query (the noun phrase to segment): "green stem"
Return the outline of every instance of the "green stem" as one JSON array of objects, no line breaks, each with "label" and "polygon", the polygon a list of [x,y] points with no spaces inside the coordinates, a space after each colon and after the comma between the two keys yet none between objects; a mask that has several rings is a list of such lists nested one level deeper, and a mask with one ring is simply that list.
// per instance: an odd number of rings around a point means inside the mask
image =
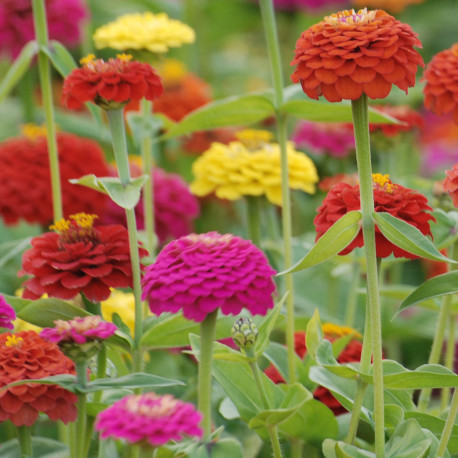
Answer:
[{"label": "green stem", "polygon": [[[129,238],[129,242],[132,270],[133,288],[135,303],[135,336],[134,334],[135,349],[133,361],[134,371],[141,371],[142,363],[142,352],[140,348],[140,343],[142,335],[142,328],[143,316],[141,296],[141,276],[136,221],[134,209],[125,209]],[[123,113],[121,108],[116,110],[107,110],[107,115],[112,137],[112,141],[119,177],[123,185],[127,185],[131,181]]]},{"label": "green stem", "polygon": [[213,352],[213,348],[217,316],[217,309],[208,315],[201,324],[200,347],[198,373],[198,409],[203,415],[202,425],[204,433],[204,440],[208,440],[211,434],[212,425],[211,412],[211,386],[212,376],[211,371]]},{"label": "green stem", "polygon": [[352,266],[352,275],[347,298],[346,306],[345,325],[351,327],[355,325],[355,320],[356,310],[358,302],[358,289],[360,278],[360,265],[358,261],[357,255],[354,251],[352,254],[353,259]]},{"label": "green stem", "polygon": [[375,451],[378,458],[384,458],[384,447],[385,442],[384,423],[384,400],[383,381],[382,348],[381,318],[378,285],[375,233],[375,227],[372,214],[374,210],[370,145],[368,118],[368,104],[367,97],[364,93],[360,98],[352,102],[352,109],[356,148],[356,153],[360,186],[360,193],[362,220],[362,227],[366,259],[367,279],[367,295],[369,303],[371,326],[373,363],[374,405],[375,439]]},{"label": "green stem", "polygon": [[444,427],[439,443],[438,449],[436,453],[437,457],[441,458],[444,456],[455,422],[458,412],[458,388],[455,388],[450,408]]},{"label": "green stem", "polygon": [[[52,93],[52,87],[49,61],[45,53],[41,50],[38,54],[38,66],[43,102],[47,132],[47,142],[50,168],[53,205],[53,216],[55,221],[59,220],[63,218],[61,187],[56,131]],[[48,46],[48,33],[44,0],[33,0],[32,3],[36,36],[39,45],[43,48]]]},{"label": "green stem", "polygon": [[[143,173],[149,177],[144,186],[143,191],[144,219],[145,223],[146,239],[145,247],[148,251],[153,260],[155,256],[156,244],[155,228],[154,219],[154,191],[153,158],[152,139],[149,130],[145,128],[145,132],[143,134],[141,145],[141,152],[143,167]],[[141,105],[141,112],[146,126],[148,118],[151,114],[153,105],[151,101],[142,98]]]},{"label": "green stem", "polygon": [[26,426],[17,426],[17,435],[20,447],[21,458],[32,458],[33,454],[32,453],[32,441],[31,428]]},{"label": "green stem", "polygon": [[[84,393],[78,395],[77,407],[78,413],[76,423],[76,458],[85,458],[85,447],[86,441],[85,437],[86,433],[86,394]],[[78,384],[83,387],[87,386],[87,361],[76,361],[75,363],[77,380]]]},{"label": "green stem", "polygon": [[245,196],[246,203],[248,227],[249,231],[249,236],[252,241],[256,246],[261,247],[261,235],[260,212],[260,197],[254,196]]},{"label": "green stem", "polygon": [[[453,371],[454,369],[454,361],[456,346],[456,339],[455,335],[456,331],[456,317],[454,313],[450,313],[448,320],[448,335],[446,352],[445,359],[445,366],[449,369]],[[451,390],[450,388],[443,388],[441,392],[441,410],[445,410],[449,406]]]}]

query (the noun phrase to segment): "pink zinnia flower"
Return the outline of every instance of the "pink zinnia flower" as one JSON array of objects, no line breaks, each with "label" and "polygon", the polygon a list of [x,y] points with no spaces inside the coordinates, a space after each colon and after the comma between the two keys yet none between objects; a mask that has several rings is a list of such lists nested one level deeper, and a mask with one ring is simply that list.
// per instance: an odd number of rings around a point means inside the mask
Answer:
[{"label": "pink zinnia flower", "polygon": [[0,295],[0,328],[4,328],[13,329],[14,327],[12,321],[16,319],[15,311],[6,301],[4,297]]},{"label": "pink zinnia flower", "polygon": [[162,445],[171,440],[180,441],[186,436],[192,436],[202,438],[203,431],[198,425],[202,419],[202,414],[196,410],[193,404],[183,402],[168,394],[161,396],[152,392],[138,395],[129,395],[116,402],[110,407],[98,414],[95,426],[96,430],[101,432],[101,438],[112,437],[118,439],[124,439],[131,443],[147,442],[153,447]]},{"label": "pink zinnia flower", "polygon": [[203,234],[191,234],[169,243],[159,254],[155,263],[147,267],[142,283],[143,287],[142,299],[149,301],[150,308],[153,313],[159,315],[164,312],[176,313],[181,310],[186,318],[198,322],[203,321],[208,314],[219,308],[224,315],[238,315],[244,307],[254,314],[264,315],[274,306],[272,294],[276,288],[271,276],[276,273],[269,264],[263,252],[255,246],[252,242],[230,234],[222,235],[215,231]]},{"label": "pink zinnia flower", "polygon": [[[2,0],[0,3],[0,54],[8,53],[12,58],[16,58],[25,44],[35,38],[32,4],[31,0]],[[87,16],[87,12],[81,0],[46,0],[45,3],[49,34],[49,38],[55,40],[62,42],[65,46],[74,46],[78,44],[81,38],[80,27],[82,20]]]},{"label": "pink zinnia flower", "polygon": [[354,135],[351,126],[347,124],[329,123],[300,122],[296,128],[292,139],[299,148],[303,148],[315,154],[327,154],[338,158],[342,158],[347,156],[355,150],[355,144]]}]

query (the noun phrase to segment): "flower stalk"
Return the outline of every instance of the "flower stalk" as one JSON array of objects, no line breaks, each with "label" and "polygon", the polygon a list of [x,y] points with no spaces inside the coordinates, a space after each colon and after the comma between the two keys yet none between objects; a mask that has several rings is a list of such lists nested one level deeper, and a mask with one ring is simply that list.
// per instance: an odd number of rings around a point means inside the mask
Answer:
[{"label": "flower stalk", "polygon": [[458,412],[458,389],[455,388],[451,403],[450,408],[444,427],[439,443],[439,445],[436,453],[438,458],[442,458],[444,456],[455,422]]},{"label": "flower stalk", "polygon": [[247,220],[248,222],[249,236],[252,241],[256,246],[260,247],[261,241],[261,236],[260,213],[260,197],[256,196],[246,196]]},{"label": "flower stalk", "polygon": [[17,426],[17,435],[20,447],[21,458],[32,458],[33,454],[32,449],[32,443],[31,428],[24,426]]},{"label": "flower stalk", "polygon": [[[79,393],[77,405],[78,414],[76,422],[76,443],[75,458],[83,458],[87,455],[85,453],[86,435],[86,423],[87,419],[86,414],[86,393]],[[87,385],[87,361],[83,360],[77,360],[75,362],[77,382],[84,389]]]}]

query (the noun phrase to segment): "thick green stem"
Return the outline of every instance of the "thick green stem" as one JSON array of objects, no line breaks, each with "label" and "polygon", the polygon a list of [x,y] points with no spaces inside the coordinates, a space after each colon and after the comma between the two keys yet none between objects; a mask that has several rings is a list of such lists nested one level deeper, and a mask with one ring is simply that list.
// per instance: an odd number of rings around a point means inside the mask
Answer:
[{"label": "thick green stem", "polygon": [[211,371],[213,352],[213,347],[215,334],[217,315],[217,309],[208,315],[201,324],[200,347],[198,373],[198,409],[203,415],[202,427],[204,432],[204,440],[208,440],[211,434],[212,423],[211,414],[211,396],[212,376]]},{"label": "thick green stem", "polygon": [[[38,68],[43,101],[47,132],[47,140],[51,181],[53,204],[53,216],[55,221],[59,220],[63,218],[61,187],[57,144],[56,137],[56,129],[54,117],[51,76],[49,60],[44,52],[41,49],[38,55]],[[33,0],[32,3],[36,35],[39,46],[43,48],[48,46],[48,33],[44,0]]]},{"label": "thick green stem", "polygon": [[[156,241],[154,219],[154,193],[153,182],[154,178],[153,171],[153,151],[151,133],[145,128],[141,144],[141,153],[143,165],[143,173],[149,177],[144,186],[143,191],[144,216],[146,237],[146,243],[145,247],[151,256],[154,260],[156,248]],[[141,102],[141,112],[144,119],[144,123],[147,124],[148,117],[151,115],[152,109],[152,102],[148,100],[144,99]]]},{"label": "thick green stem", "polygon": [[458,388],[455,388],[450,408],[444,427],[439,443],[438,449],[436,453],[437,457],[441,458],[444,456],[455,422],[458,412]]},{"label": "thick green stem", "polygon": [[[454,363],[456,347],[456,314],[451,313],[448,318],[448,335],[446,352],[445,359],[445,366],[449,369],[453,371],[454,369]],[[445,410],[449,406],[451,389],[447,387],[442,389],[441,394],[441,410]]]},{"label": "thick green stem", "polygon": [[353,327],[354,325],[357,305],[358,303],[358,289],[360,278],[360,266],[355,252],[352,253],[353,258],[352,267],[351,280],[347,297],[345,317],[345,322],[346,326]]},{"label": "thick green stem", "polygon": [[[143,316],[141,296],[141,276],[136,221],[134,209],[125,209],[126,214],[132,270],[133,288],[135,303],[135,333],[134,337],[135,345],[135,351],[133,361],[134,371],[140,371],[142,366],[142,353],[140,347],[140,343],[142,335],[142,328]],[[115,158],[119,177],[124,186],[131,182],[123,112],[122,109],[106,111],[110,127]]]},{"label": "thick green stem", "polygon": [[[86,430],[86,422],[87,418],[86,413],[86,394],[84,393],[78,395],[77,407],[78,413],[76,423],[76,458],[85,458]],[[75,361],[77,381],[81,387],[86,387],[87,383],[87,365],[86,361]]]},{"label": "thick green stem", "polygon": [[26,426],[17,426],[17,435],[20,447],[21,458],[32,458],[33,455],[32,450],[32,441],[31,428]]},{"label": "thick green stem", "polygon": [[374,405],[375,439],[375,451],[378,458],[384,458],[384,447],[385,442],[384,423],[384,400],[383,381],[382,348],[381,318],[378,285],[375,233],[375,227],[372,214],[374,210],[374,205],[369,131],[368,116],[368,104],[367,97],[364,93],[360,98],[352,102],[353,121],[355,134],[356,153],[360,186],[360,193],[362,220],[362,227],[365,251],[367,275],[367,295],[369,303],[371,324],[373,363]]},{"label": "thick green stem", "polygon": [[261,243],[261,235],[260,212],[260,197],[254,196],[245,196],[246,203],[248,227],[249,231],[249,236],[253,243],[259,247]]}]

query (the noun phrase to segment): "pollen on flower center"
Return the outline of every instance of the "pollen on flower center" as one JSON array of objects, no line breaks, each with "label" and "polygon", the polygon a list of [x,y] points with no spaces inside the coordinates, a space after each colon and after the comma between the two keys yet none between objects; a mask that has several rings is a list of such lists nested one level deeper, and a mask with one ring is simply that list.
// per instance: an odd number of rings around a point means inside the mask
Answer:
[{"label": "pollen on flower center", "polygon": [[96,58],[94,54],[91,53],[84,57],[79,60],[81,61],[79,61],[81,65],[88,66],[88,64],[91,64],[95,59]]},{"label": "pollen on flower center", "polygon": [[61,240],[65,243],[71,243],[79,241],[94,241],[95,235],[93,224],[94,220],[99,217],[94,214],[78,213],[70,216],[68,220],[62,219],[50,226],[50,229],[59,233]]},{"label": "pollen on flower center", "polygon": [[124,61],[128,62],[132,60],[133,56],[129,54],[123,53],[119,54],[117,54],[116,57],[121,60]]},{"label": "pollen on flower center", "polygon": [[372,179],[375,185],[377,185],[381,188],[382,188],[387,192],[392,193],[393,191],[394,186],[391,181],[388,174],[383,175],[379,173],[377,173],[372,175]]},{"label": "pollen on flower center", "polygon": [[24,136],[30,140],[34,140],[40,137],[46,137],[47,133],[46,127],[44,123],[40,126],[36,124],[32,123],[28,123],[21,126],[21,132]]},{"label": "pollen on flower center", "polygon": [[152,419],[157,418],[162,418],[171,415],[177,407],[178,401],[170,395],[159,396],[154,393],[146,393],[148,394],[134,396],[129,398],[126,403],[126,407],[128,411],[139,414]]},{"label": "pollen on flower center", "polygon": [[21,346],[24,339],[15,335],[11,335],[6,338],[5,345],[7,347],[19,347]]},{"label": "pollen on flower center", "polygon": [[198,234],[192,233],[185,237],[194,243],[200,243],[205,245],[210,246],[218,244],[228,244],[232,238],[232,234],[228,234],[220,235],[217,237],[205,234]]},{"label": "pollen on flower center", "polygon": [[365,8],[361,9],[356,13],[354,9],[350,10],[346,10],[324,17],[324,21],[334,26],[338,26],[343,23],[348,24],[365,24],[374,20],[376,15],[376,10],[369,11]]}]

